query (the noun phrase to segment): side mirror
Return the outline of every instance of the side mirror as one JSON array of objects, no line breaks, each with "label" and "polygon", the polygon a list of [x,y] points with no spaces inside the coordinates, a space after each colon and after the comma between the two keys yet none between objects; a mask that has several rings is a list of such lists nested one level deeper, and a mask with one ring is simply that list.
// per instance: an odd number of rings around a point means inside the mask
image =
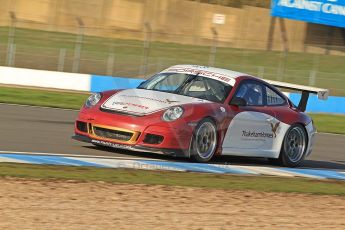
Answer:
[{"label": "side mirror", "polygon": [[235,97],[231,100],[230,105],[241,106],[246,106],[247,104],[246,100],[240,97]]}]

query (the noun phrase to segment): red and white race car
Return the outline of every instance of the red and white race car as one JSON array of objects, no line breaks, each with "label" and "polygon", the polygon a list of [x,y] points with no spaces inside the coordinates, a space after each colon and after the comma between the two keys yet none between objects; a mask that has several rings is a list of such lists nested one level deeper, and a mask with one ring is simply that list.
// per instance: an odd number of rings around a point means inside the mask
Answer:
[{"label": "red and white race car", "polygon": [[[192,65],[175,65],[153,76],[134,89],[114,90],[92,94],[83,106],[75,123],[75,132],[74,139],[99,145],[132,150],[190,157],[199,162],[207,162],[215,155],[226,155],[256,157],[264,157],[280,163],[285,166],[296,166],[307,156],[311,153],[314,135],[316,131],[311,118],[303,112],[306,107],[309,93],[316,93],[320,99],[328,99],[328,90],[280,82],[265,81],[246,74],[218,68]],[[302,96],[299,105],[295,106],[285,95],[274,87],[302,91]]]}]

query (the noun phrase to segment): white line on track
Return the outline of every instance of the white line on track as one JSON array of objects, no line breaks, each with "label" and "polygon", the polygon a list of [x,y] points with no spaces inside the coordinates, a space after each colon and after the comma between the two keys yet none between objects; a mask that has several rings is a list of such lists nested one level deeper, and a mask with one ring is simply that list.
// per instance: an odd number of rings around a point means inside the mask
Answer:
[{"label": "white line on track", "polygon": [[[123,157],[113,156],[115,157],[110,156],[106,156],[88,155],[70,154],[65,154],[51,153],[47,153],[29,152],[9,151],[0,151],[0,154],[15,154],[32,155],[51,156],[57,156],[70,157],[89,158],[111,159],[115,159],[132,160],[149,160],[152,158],[134,157]],[[166,160],[157,159],[153,159],[151,160],[160,161],[164,161]]]},{"label": "white line on track", "polygon": [[327,135],[340,136],[345,136],[344,134],[328,133],[326,132],[320,132],[317,134]]}]

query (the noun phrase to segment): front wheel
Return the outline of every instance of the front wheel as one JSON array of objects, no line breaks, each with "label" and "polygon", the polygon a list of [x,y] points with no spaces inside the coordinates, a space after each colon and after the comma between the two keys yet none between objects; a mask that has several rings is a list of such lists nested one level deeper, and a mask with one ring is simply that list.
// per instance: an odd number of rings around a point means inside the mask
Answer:
[{"label": "front wheel", "polygon": [[205,163],[203,162],[208,162],[213,156],[216,150],[217,146],[217,130],[216,125],[214,121],[208,118],[206,118],[201,121],[197,125],[192,138],[190,153],[192,159],[198,162]]},{"label": "front wheel", "polygon": [[306,150],[307,150],[307,134],[303,126],[299,124],[295,124],[290,127],[285,136],[279,158],[276,160],[282,165],[288,167],[295,167],[299,165],[304,159]]}]

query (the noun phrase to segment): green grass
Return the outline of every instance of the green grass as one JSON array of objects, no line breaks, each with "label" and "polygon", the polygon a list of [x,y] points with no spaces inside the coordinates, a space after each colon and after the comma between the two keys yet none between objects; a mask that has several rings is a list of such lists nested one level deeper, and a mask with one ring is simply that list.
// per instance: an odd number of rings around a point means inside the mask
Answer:
[{"label": "green grass", "polygon": [[[315,86],[329,88],[332,95],[345,95],[345,74],[344,56],[328,55],[290,52],[283,56],[281,52],[260,50],[251,50],[223,47],[218,47],[215,66],[231,69],[257,75],[264,69],[264,78],[303,84],[309,84],[309,77],[311,69],[319,71],[316,76]],[[22,67],[53,70],[57,70],[58,57],[60,49],[67,49],[64,71],[71,72],[76,38],[75,34],[17,28],[15,35],[16,51],[15,66]],[[115,54],[114,75],[118,76],[137,77],[141,67],[144,50],[142,40],[114,39],[91,36],[85,36],[83,41],[80,66],[83,73],[100,74],[106,74],[109,53]],[[150,43],[150,49],[148,61],[148,72],[153,73],[171,65],[184,63],[208,65],[210,46],[187,45],[155,41]],[[5,65],[5,53],[8,40],[8,28],[2,27],[0,31],[0,48],[4,47],[0,53],[0,65]],[[284,64],[285,70],[279,76],[278,69]],[[138,33],[138,37],[142,37],[142,33]]]},{"label": "green grass", "polygon": [[[62,92],[54,92],[45,90],[20,88],[0,87],[0,102],[5,103],[42,106],[59,108],[78,109],[82,106],[88,96],[87,94],[76,93]],[[327,132],[332,133],[345,134],[345,115],[321,114],[310,114],[312,117],[319,132]]]},{"label": "green grass", "polygon": [[33,165],[9,163],[0,163],[0,176],[5,176],[27,178],[50,179],[75,180],[80,181],[103,181],[113,183],[146,184],[155,185],[181,186],[209,188],[216,189],[243,190],[249,190],[269,192],[290,192],[314,194],[333,195],[338,195],[345,196],[345,182],[337,181],[318,181],[309,179],[295,178],[262,177],[252,176],[240,176],[222,175],[195,173],[172,172],[143,170],[112,169],[88,167],[54,166]]},{"label": "green grass", "polygon": [[341,134],[345,134],[345,115],[340,115],[320,114],[310,114],[314,121],[317,128],[318,132],[325,132]]},{"label": "green grass", "polygon": [[76,93],[62,92],[56,92],[44,90],[18,88],[0,87],[0,102],[7,103],[29,105],[60,108],[73,109],[79,109],[84,103],[88,96],[87,94]]}]

